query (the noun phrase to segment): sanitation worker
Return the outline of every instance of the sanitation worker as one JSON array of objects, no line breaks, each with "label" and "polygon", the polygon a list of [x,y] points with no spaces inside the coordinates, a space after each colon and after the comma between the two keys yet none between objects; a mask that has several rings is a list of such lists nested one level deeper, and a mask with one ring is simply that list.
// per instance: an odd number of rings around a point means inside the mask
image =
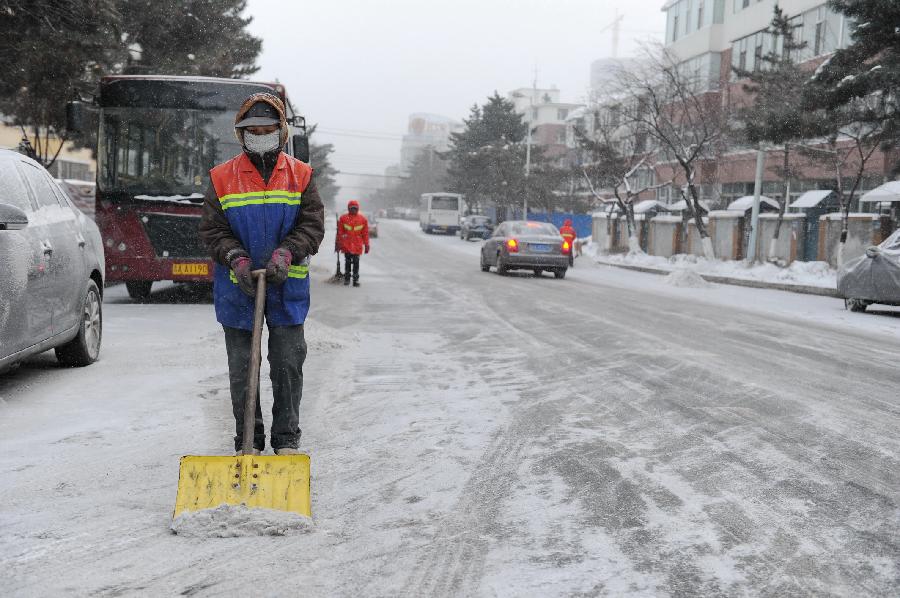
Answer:
[{"label": "sanitation worker", "polygon": [[[310,304],[308,269],[309,257],[316,253],[324,235],[324,209],[309,165],[282,152],[289,130],[282,101],[274,95],[260,93],[249,96],[238,110],[235,119],[235,133],[243,148],[239,155],[210,170],[211,185],[206,193],[199,233],[214,261],[214,303],[217,320],[223,325],[228,360],[231,398],[236,427],[235,448],[241,451],[245,399],[247,390],[256,283],[251,270],[266,269],[265,318],[269,331],[268,356],[274,398],[270,444],[277,455],[298,454],[300,434],[299,409],[302,393],[303,367],[307,349],[304,336],[304,323]],[[260,403],[257,398],[253,452],[258,455],[265,447],[265,433]]]},{"label": "sanitation worker", "polygon": [[563,225],[559,230],[563,239],[569,243],[569,265],[574,268],[574,248],[577,235],[575,229],[573,228],[571,219],[566,219]]},{"label": "sanitation worker", "polygon": [[359,211],[359,205],[357,201],[352,200],[348,202],[348,211],[339,218],[335,250],[345,253],[344,285],[350,285],[352,268],[352,283],[354,287],[359,287],[359,273],[360,255],[364,253],[368,254],[370,249],[367,219]]}]

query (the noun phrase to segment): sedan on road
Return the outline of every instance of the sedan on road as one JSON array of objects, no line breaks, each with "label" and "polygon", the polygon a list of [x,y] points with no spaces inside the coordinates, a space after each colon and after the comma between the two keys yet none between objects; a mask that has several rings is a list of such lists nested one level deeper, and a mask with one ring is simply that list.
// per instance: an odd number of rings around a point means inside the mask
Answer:
[{"label": "sedan on road", "polygon": [[79,211],[40,164],[20,154],[0,149],[0,371],[32,355],[54,348],[59,362],[64,365],[83,366],[95,362],[99,356],[102,330],[102,293],[105,268],[104,251],[98,227],[92,220]]},{"label": "sedan on road", "polygon": [[561,279],[565,277],[568,266],[571,249],[554,225],[548,223],[528,221],[507,221],[498,226],[491,237],[486,240],[481,249],[480,263],[482,271],[487,272],[493,266],[498,274],[504,274],[511,270],[524,269],[532,270],[536,276],[540,276],[545,270],[552,271],[556,278]]},{"label": "sedan on road", "polygon": [[461,218],[460,223],[460,230],[459,232],[460,238],[467,241],[473,238],[486,239],[490,238],[493,229],[491,220],[489,217],[481,215],[472,215]]}]

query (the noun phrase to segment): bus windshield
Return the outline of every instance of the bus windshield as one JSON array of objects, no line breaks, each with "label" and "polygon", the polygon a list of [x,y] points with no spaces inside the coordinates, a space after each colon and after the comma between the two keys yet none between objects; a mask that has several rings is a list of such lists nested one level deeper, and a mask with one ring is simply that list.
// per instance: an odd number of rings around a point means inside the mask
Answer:
[{"label": "bus windshield", "polygon": [[136,195],[163,196],[203,194],[208,183],[208,171],[215,165],[240,153],[241,148],[234,134],[233,113],[222,110],[209,110],[137,107],[111,107],[102,109],[98,145],[98,186],[102,192]]},{"label": "bus windshield", "polygon": [[431,200],[431,210],[441,210],[458,211],[458,198],[451,196],[434,196]]}]

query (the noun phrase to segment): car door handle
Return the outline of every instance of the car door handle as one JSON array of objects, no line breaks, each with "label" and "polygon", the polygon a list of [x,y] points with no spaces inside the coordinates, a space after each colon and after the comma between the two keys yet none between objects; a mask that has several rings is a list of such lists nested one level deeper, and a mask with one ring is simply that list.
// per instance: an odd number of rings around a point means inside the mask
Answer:
[{"label": "car door handle", "polygon": [[44,242],[42,243],[43,249],[43,254],[46,255],[51,255],[53,252],[52,244],[51,246],[48,242]]},{"label": "car door handle", "polygon": [[83,236],[79,233],[76,237],[79,249],[80,248],[84,248],[86,244],[86,241]]}]

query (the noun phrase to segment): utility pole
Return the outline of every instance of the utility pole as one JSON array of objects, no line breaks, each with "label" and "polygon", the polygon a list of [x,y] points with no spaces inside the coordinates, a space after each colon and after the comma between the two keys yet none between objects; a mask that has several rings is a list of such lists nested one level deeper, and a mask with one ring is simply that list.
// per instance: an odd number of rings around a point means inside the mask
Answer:
[{"label": "utility pole", "polygon": [[533,80],[532,91],[529,97],[529,112],[527,121],[526,150],[525,175],[525,191],[523,201],[523,220],[528,220],[528,196],[530,189],[529,181],[530,173],[531,150],[532,136],[532,122],[534,115],[534,99],[537,87],[537,68],[536,65]]},{"label": "utility pole", "polygon": [[763,174],[765,158],[765,152],[760,144],[757,151],[757,157],[753,201],[751,215],[751,227],[747,258],[750,263],[755,262],[758,234],[760,204]]}]

